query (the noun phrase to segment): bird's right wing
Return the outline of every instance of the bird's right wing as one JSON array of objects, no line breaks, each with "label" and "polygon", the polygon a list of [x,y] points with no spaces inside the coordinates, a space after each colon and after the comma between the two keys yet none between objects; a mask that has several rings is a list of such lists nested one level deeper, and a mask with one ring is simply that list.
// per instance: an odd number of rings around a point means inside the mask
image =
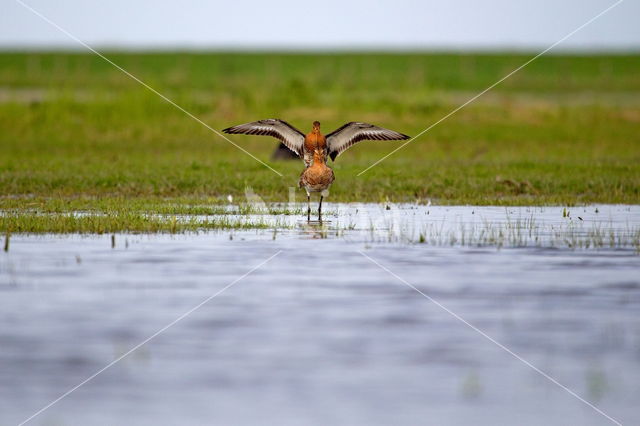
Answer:
[{"label": "bird's right wing", "polygon": [[330,133],[326,135],[329,156],[333,160],[344,151],[359,141],[368,140],[403,140],[410,139],[409,136],[398,132],[366,123],[360,122],[349,122]]},{"label": "bird's right wing", "polygon": [[233,134],[262,135],[271,136],[281,141],[291,150],[301,157],[303,154],[303,148],[305,136],[302,132],[285,121],[278,119],[264,119],[227,128],[222,130],[224,133]]}]

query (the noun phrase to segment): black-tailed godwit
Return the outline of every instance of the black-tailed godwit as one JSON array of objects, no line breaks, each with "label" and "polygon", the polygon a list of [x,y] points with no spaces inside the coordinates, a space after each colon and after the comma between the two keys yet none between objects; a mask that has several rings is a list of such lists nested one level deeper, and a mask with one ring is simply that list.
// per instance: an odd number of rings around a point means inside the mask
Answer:
[{"label": "black-tailed godwit", "polygon": [[264,135],[275,137],[304,161],[306,169],[301,175],[300,184],[307,192],[309,205],[308,218],[310,214],[310,192],[321,192],[319,211],[320,218],[322,199],[327,195],[329,187],[334,179],[333,171],[326,164],[327,155],[334,161],[344,151],[358,142],[366,140],[405,140],[411,138],[406,135],[392,130],[361,122],[351,122],[347,123],[325,136],[320,131],[320,125],[319,121],[314,121],[311,132],[305,134],[285,121],[278,119],[266,119],[225,128],[223,132],[231,134]]}]

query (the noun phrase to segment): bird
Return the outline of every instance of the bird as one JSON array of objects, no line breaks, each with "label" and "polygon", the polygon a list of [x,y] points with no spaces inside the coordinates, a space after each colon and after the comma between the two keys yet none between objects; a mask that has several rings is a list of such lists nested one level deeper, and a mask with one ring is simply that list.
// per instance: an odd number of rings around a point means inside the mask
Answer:
[{"label": "bird", "polygon": [[[326,135],[321,134],[320,122],[316,121],[312,122],[312,130],[306,135],[301,131],[285,121],[280,119],[270,118],[242,124],[223,129],[223,133],[232,134],[263,135],[274,137],[279,140],[305,162],[305,171],[313,166],[316,161],[319,165],[308,177],[304,171],[300,181],[300,186],[306,189],[310,204],[310,192],[322,192],[319,208],[320,214],[322,200],[327,194],[328,188],[334,180],[333,171],[326,165],[327,157],[334,161],[343,152],[358,142],[366,140],[408,140],[411,136],[364,122],[349,122]],[[326,169],[331,171],[331,178],[325,189],[317,190],[308,190],[315,185],[303,184],[303,177],[307,176],[304,182],[311,182],[320,174],[329,176]],[[322,177],[328,182],[328,178]]]},{"label": "bird", "polygon": [[328,189],[335,179],[334,171],[327,166],[325,161],[326,155],[322,148],[315,148],[313,152],[312,162],[310,166],[304,169],[300,176],[299,183],[299,187],[304,188],[307,194],[308,201],[307,220],[310,220],[311,209],[310,200],[310,194],[313,192],[320,192],[320,198],[318,212],[318,218],[321,222],[321,211],[323,198],[328,195]]}]

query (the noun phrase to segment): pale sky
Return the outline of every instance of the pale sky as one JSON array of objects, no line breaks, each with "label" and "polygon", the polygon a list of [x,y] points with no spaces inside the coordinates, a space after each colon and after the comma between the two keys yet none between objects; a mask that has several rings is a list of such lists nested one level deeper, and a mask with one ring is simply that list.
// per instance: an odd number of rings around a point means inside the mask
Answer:
[{"label": "pale sky", "polygon": [[[263,49],[463,49],[542,49],[552,44],[612,4],[615,0],[448,0],[428,1],[412,0],[374,1],[325,0],[312,2],[296,0],[251,1],[241,0],[210,1],[186,0],[175,1],[127,0],[90,1],[76,0],[22,0],[91,46],[124,48]],[[560,45],[556,50],[640,50],[640,0],[625,0],[620,4]],[[0,0],[0,48],[80,48],[78,44],[19,4],[16,0]]]}]

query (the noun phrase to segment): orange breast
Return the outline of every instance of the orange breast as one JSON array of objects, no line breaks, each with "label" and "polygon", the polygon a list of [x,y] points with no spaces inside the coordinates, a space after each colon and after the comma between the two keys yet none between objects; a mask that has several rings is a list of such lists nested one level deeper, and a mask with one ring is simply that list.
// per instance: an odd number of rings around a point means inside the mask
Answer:
[{"label": "orange breast", "polygon": [[326,141],[324,135],[317,133],[310,132],[312,133],[307,134],[305,138],[304,147],[305,145],[305,150],[313,152],[316,148],[321,149],[325,149],[326,145]]}]

